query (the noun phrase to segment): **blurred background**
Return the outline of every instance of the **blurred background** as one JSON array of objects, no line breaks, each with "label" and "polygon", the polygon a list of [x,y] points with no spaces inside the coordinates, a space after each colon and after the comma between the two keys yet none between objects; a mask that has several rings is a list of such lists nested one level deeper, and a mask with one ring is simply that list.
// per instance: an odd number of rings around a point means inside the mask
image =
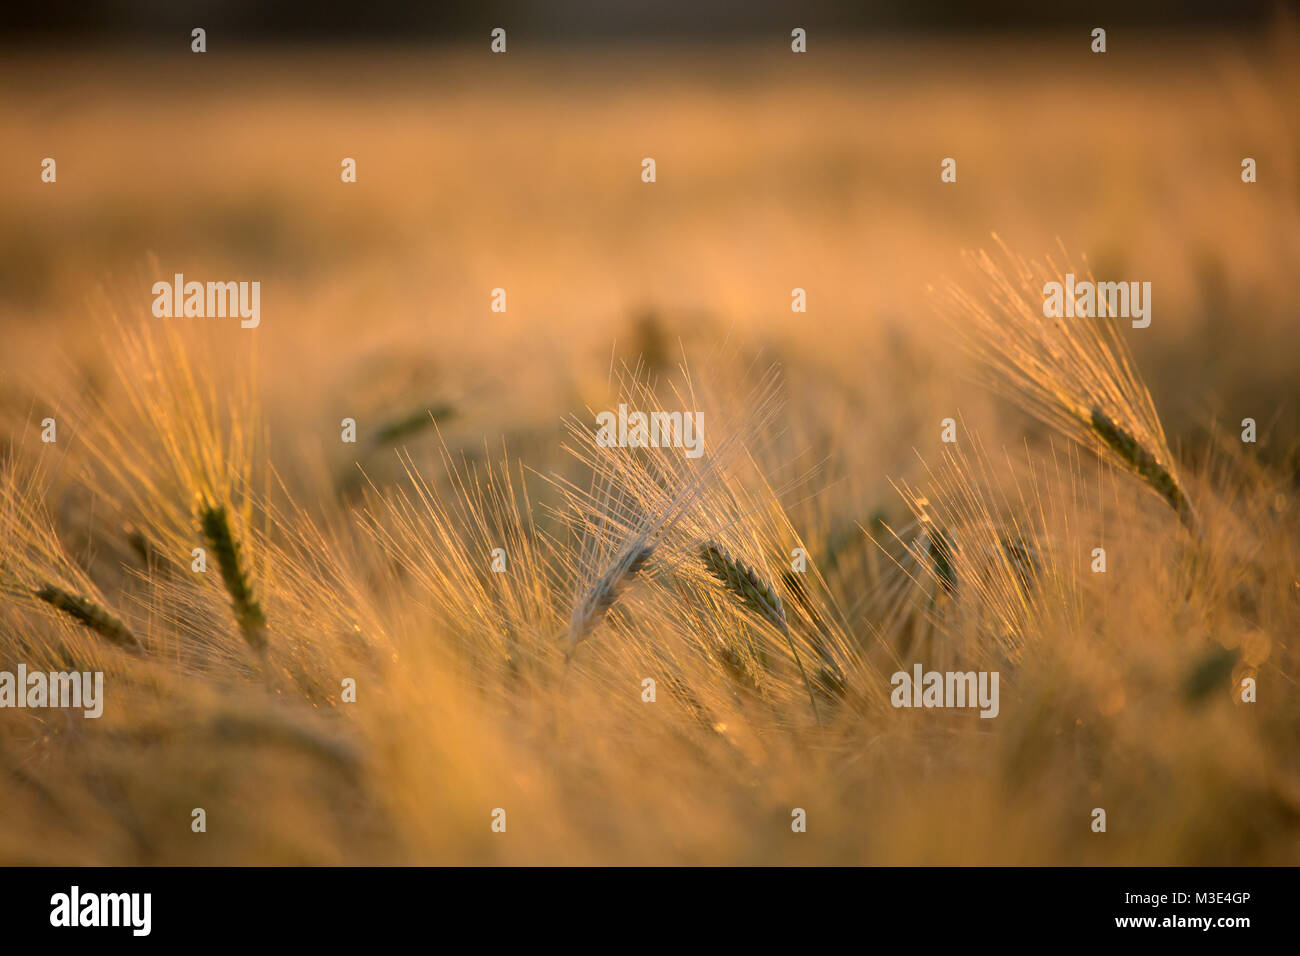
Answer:
[{"label": "blurred background", "polygon": [[[396,483],[401,445],[424,474],[441,474],[431,410],[452,453],[508,452],[533,471],[590,480],[563,449],[562,417],[609,406],[611,361],[641,362],[664,379],[723,350],[783,367],[786,402],[763,474],[818,555],[884,521],[909,520],[890,481],[913,482],[951,415],[997,455],[1052,436],[970,381],[973,366],[935,312],[930,287],[977,284],[962,256],[1000,240],[1023,257],[1070,260],[1105,280],[1151,282],[1151,327],[1123,330],[1179,459],[1193,475],[1224,472],[1211,500],[1229,542],[1208,592],[1190,601],[1179,567],[1134,510],[1101,510],[1117,572],[1097,630],[1039,642],[997,728],[879,733],[871,723],[849,729],[846,760],[763,722],[730,731],[761,755],[765,787],[665,723],[647,734],[639,700],[593,682],[567,704],[579,730],[547,745],[519,720],[480,707],[475,682],[418,655],[431,646],[422,591],[375,585],[376,621],[405,637],[364,708],[319,710],[362,737],[381,769],[348,786],[254,737],[234,744],[220,717],[243,671],[196,681],[182,668],[161,695],[146,671],[111,659],[117,708],[103,730],[36,720],[0,735],[3,793],[0,860],[109,862],[392,861],[1294,862],[1300,808],[1293,699],[1295,582],[1288,495],[1299,477],[1295,276],[1300,250],[1300,35],[1291,8],[1260,2],[1093,3],[1085,13],[1040,3],[625,2],[220,4],[123,1],[10,8],[0,29],[0,447],[37,442],[36,422],[61,414],[49,502],[69,554],[168,651],[243,639],[200,623],[229,616],[220,588],[142,574],[153,565],[76,470],[90,441],[173,433],[189,422],[77,419],[76,411],[123,408],[117,327],[157,329],[151,286],[160,279],[261,282],[260,327],[219,319],[176,319],[204,377],[235,391],[252,375],[275,475],[309,513],[340,527],[331,558],[356,540],[357,463],[380,488]],[[313,616],[361,614],[354,593],[322,585],[306,560],[267,584],[287,623],[274,652],[330,681],[363,626],[337,635]],[[1185,706],[1178,682],[1219,639],[1249,646],[1266,679],[1259,710]],[[863,581],[892,581],[863,549],[834,572],[865,636],[880,618]],[[524,840],[497,842],[482,814],[503,792]],[[1115,811],[1115,840],[1097,842],[1080,812],[1105,800]],[[192,841],[188,813],[201,802],[223,826],[221,840]],[[1060,483],[1082,512],[1094,473],[1089,459]],[[231,712],[267,721],[280,713],[250,687]],[[1232,449],[1231,468],[1203,464],[1215,421]],[[790,849],[790,799],[820,822]],[[1259,422],[1259,445],[1235,442],[1244,417]],[[342,418],[356,418],[359,443],[339,442]],[[145,383],[158,363],[138,362],[124,378]],[[286,701],[286,714],[318,710],[315,698]],[[508,31],[505,56],[488,48],[494,27]],[[807,54],[791,52],[792,28],[807,30]],[[206,29],[206,53],[190,52],[194,27]],[[1107,29],[1105,54],[1091,52],[1093,28]],[[43,158],[57,160],[57,182],[41,182]],[[356,159],[357,183],[340,181],[343,159]],[[957,182],[941,182],[940,162],[956,159]],[[1243,158],[1257,161],[1258,182],[1242,183]],[[806,290],[807,313],[791,312],[792,289]],[[655,158],[657,182],[641,181],[643,158]],[[1249,496],[1222,491],[1247,472]]]},{"label": "blurred background", "polygon": [[1021,0],[987,0],[978,4],[944,0],[874,0],[858,4],[839,0],[711,0],[707,4],[680,0],[635,0],[614,4],[591,0],[487,0],[413,4],[397,0],[376,0],[363,4],[334,0],[312,4],[309,13],[288,4],[270,5],[250,0],[169,3],[164,0],[105,0],[93,5],[57,2],[24,7],[11,15],[10,30],[30,35],[161,36],[196,25],[195,16],[243,36],[428,39],[473,38],[494,26],[514,27],[522,36],[554,38],[601,37],[624,39],[698,36],[700,31],[717,30],[729,37],[738,34],[760,35],[789,28],[790,23],[844,35],[890,30],[941,32],[1000,30],[1019,31],[1054,27],[1146,25],[1171,29],[1212,26],[1239,29],[1256,26],[1278,8],[1277,0],[1245,0],[1232,4],[1203,0],[1149,0],[1143,3],[1102,0],[1086,4],[1044,4]]},{"label": "blurred background", "polygon": [[[1294,336],[1300,169],[1295,105],[1300,79],[1296,26],[1286,7],[1265,3],[1099,3],[1082,13],[1027,3],[595,3],[404,4],[385,1],[273,8],[261,3],[31,4],[8,14],[0,63],[0,169],[4,214],[0,222],[0,401],[25,416],[52,363],[79,365],[93,388],[106,313],[148,320],[152,282],[172,275],[262,282],[262,328],[220,331],[232,345],[255,337],[270,423],[284,442],[350,415],[450,401],[466,443],[499,434],[551,444],[561,415],[601,399],[611,354],[663,364],[725,340],[749,342],[786,362],[794,379],[846,381],[885,419],[881,471],[906,465],[917,424],[979,407],[928,301],[927,287],[965,278],[961,250],[987,246],[994,232],[1027,257],[1065,250],[1104,278],[1153,282],[1153,326],[1128,335],[1175,441],[1194,442],[1206,419],[1261,422],[1261,455],[1287,458],[1293,449],[1270,436],[1294,434]],[[508,54],[490,54],[489,31],[507,29]],[[791,53],[790,29],[808,30],[808,53]],[[792,288],[807,289],[808,314],[790,312]],[[1108,29],[1106,54],[1090,52],[1093,26]],[[206,29],[207,53],[190,53],[190,29]],[[42,158],[57,159],[57,184],[40,182]],[[942,158],[958,160],[958,182],[940,182]],[[1241,183],[1241,160],[1258,161],[1258,184]],[[357,160],[358,183],[340,182],[342,158]],[[490,312],[492,289],[507,289],[508,312]],[[642,158],[657,160],[657,183],[641,182]]]}]

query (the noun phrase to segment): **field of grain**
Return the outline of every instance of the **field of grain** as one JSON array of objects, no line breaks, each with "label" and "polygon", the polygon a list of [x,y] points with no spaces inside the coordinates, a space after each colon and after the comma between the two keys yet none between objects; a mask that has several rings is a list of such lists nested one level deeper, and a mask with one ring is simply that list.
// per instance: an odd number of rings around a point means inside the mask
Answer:
[{"label": "field of grain", "polygon": [[[103,717],[65,709],[0,708],[0,863],[191,864],[1219,864],[1300,862],[1300,537],[1295,265],[1300,258],[1300,33],[1283,24],[1263,35],[1114,37],[1104,57],[1068,36],[822,44],[797,57],[786,44],[516,47],[505,57],[460,47],[254,49],[194,56],[146,48],[7,53],[0,65],[0,670],[103,671]],[[1032,290],[1065,269],[1152,284],[1150,327],[1103,319],[1043,320]],[[618,406],[702,413],[704,454],[601,446],[595,416]],[[1000,674],[998,714],[891,706],[891,674],[924,669]],[[155,317],[153,283],[186,279],[261,283],[260,321]],[[357,159],[357,183],[340,182],[342,158]],[[957,159],[957,182],[940,182],[942,158]],[[1242,183],[1242,158],[1257,160],[1258,182]],[[57,159],[57,181],[41,182],[42,158]]]}]

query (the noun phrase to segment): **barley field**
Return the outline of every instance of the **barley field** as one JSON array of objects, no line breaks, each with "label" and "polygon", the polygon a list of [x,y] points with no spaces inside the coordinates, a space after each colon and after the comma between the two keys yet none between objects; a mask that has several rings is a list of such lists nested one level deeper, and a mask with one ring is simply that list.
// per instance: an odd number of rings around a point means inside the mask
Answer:
[{"label": "barley field", "polygon": [[[1300,861],[1300,477],[1296,273],[1300,252],[1300,30],[1282,21],[1261,34],[1127,36],[1097,57],[1077,37],[1035,36],[819,44],[800,57],[785,43],[517,48],[499,59],[462,46],[316,47],[191,54],[107,48],[5,54],[0,74],[0,671],[103,672],[102,716],[37,706],[0,708],[0,864],[1294,864]],[[1064,274],[1151,283],[1149,327],[1114,318],[1044,318],[1041,287]],[[259,281],[261,322],[155,314],[155,282]],[[602,443],[596,416],[619,407],[699,414],[702,453]],[[996,671],[998,711],[897,706],[893,674]]]}]

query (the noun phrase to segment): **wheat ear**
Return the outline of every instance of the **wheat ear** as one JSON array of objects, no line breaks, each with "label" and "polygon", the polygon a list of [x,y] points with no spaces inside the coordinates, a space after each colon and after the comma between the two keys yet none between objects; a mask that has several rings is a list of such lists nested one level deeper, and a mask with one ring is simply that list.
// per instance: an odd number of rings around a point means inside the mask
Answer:
[{"label": "wheat ear", "polygon": [[33,591],[35,597],[52,607],[62,612],[115,645],[139,650],[140,644],[128,627],[118,618],[92,599],[52,584],[46,583]]},{"label": "wheat ear", "polygon": [[617,600],[626,586],[644,567],[655,551],[655,545],[638,541],[624,549],[606,571],[592,586],[586,595],[571,623],[569,639],[569,651],[593,630]]},{"label": "wheat ear", "polygon": [[1168,503],[1186,527],[1195,534],[1200,535],[1199,524],[1189,500],[1172,472],[1166,467],[1130,433],[1117,424],[1098,407],[1094,405],[1090,414],[1090,425],[1094,433],[1150,487]]},{"label": "wheat ear", "polygon": [[266,618],[255,595],[250,575],[244,565],[241,544],[232,529],[225,506],[209,505],[201,506],[199,515],[202,533],[216,557],[224,585],[231,599],[233,613],[246,641],[256,650],[264,650],[267,643],[265,632]]},{"label": "wheat ear", "polygon": [[815,719],[820,725],[820,717],[814,693],[789,629],[781,599],[771,584],[763,580],[752,567],[734,558],[724,549],[711,541],[701,547],[700,556],[707,571],[747,608],[777,628],[787,641],[809,696]]}]

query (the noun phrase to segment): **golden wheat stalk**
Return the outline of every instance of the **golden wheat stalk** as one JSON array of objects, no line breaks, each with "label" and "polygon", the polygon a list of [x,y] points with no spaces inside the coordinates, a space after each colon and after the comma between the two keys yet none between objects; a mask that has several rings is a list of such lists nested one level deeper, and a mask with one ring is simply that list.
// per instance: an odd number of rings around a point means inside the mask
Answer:
[{"label": "golden wheat stalk", "polygon": [[1043,287],[1074,267],[1059,268],[1049,259],[1038,264],[1013,255],[997,240],[1002,256],[998,261],[983,251],[970,257],[983,282],[973,293],[953,285],[939,295],[941,311],[970,354],[981,362],[980,373],[992,376],[992,385],[1046,424],[1121,465],[1169,504],[1185,527],[1198,536],[1201,530],[1193,508],[1174,466],[1173,457],[1151,397],[1113,320],[1051,317],[1043,315]]},{"label": "golden wheat stalk", "polygon": [[707,542],[700,547],[699,554],[706,570],[745,607],[778,629],[786,639],[808,694],[816,721],[820,724],[820,717],[814,693],[789,629],[782,601],[771,584],[764,580],[752,567],[730,555],[724,548],[713,542]]},{"label": "golden wheat stalk", "polygon": [[599,579],[594,583],[576,609],[572,619],[569,640],[571,649],[593,630],[617,600],[627,585],[640,573],[655,551],[655,545],[637,541],[624,549]]},{"label": "golden wheat stalk", "polygon": [[232,527],[225,507],[208,503],[199,508],[200,528],[217,561],[223,583],[231,599],[232,611],[246,641],[256,650],[264,650],[267,643],[265,634],[266,618],[254,591],[253,582],[244,562],[241,544]]},{"label": "golden wheat stalk", "polygon": [[[569,626],[569,652],[589,633],[626,584],[650,556],[644,549],[662,549],[717,487],[724,482],[724,470],[752,436],[759,433],[774,414],[778,404],[777,373],[770,369],[741,397],[739,411],[715,416],[710,409],[709,422],[721,422],[711,434],[723,436],[701,446],[699,459],[672,451],[664,454],[646,454],[639,448],[611,447],[601,444],[585,419],[571,418],[565,422],[574,442],[564,447],[593,472],[589,489],[583,490],[562,479],[555,482],[569,502],[570,514],[581,520],[581,548],[573,563],[579,583]],[[634,408],[659,408],[664,400],[649,383],[642,380],[640,370],[626,369],[616,382],[618,400]],[[713,404],[700,400],[688,374],[682,387],[673,386],[674,404],[691,410]],[[689,530],[679,540],[693,541],[698,535]]]},{"label": "golden wheat stalk", "polygon": [[452,418],[456,410],[450,403],[438,402],[416,409],[381,424],[375,434],[373,444],[376,449],[386,445],[399,443],[422,433],[431,427]]},{"label": "golden wheat stalk", "polygon": [[66,615],[113,644],[134,650],[141,648],[139,642],[131,631],[120,619],[94,600],[50,583],[44,583],[32,592],[36,598]]},{"label": "golden wheat stalk", "polygon": [[1117,424],[1098,407],[1094,406],[1090,411],[1089,422],[1093,431],[1133,472],[1170,505],[1184,525],[1195,534],[1200,534],[1199,523],[1184,490],[1171,470],[1160,462],[1156,454],[1138,441],[1133,435]]}]

